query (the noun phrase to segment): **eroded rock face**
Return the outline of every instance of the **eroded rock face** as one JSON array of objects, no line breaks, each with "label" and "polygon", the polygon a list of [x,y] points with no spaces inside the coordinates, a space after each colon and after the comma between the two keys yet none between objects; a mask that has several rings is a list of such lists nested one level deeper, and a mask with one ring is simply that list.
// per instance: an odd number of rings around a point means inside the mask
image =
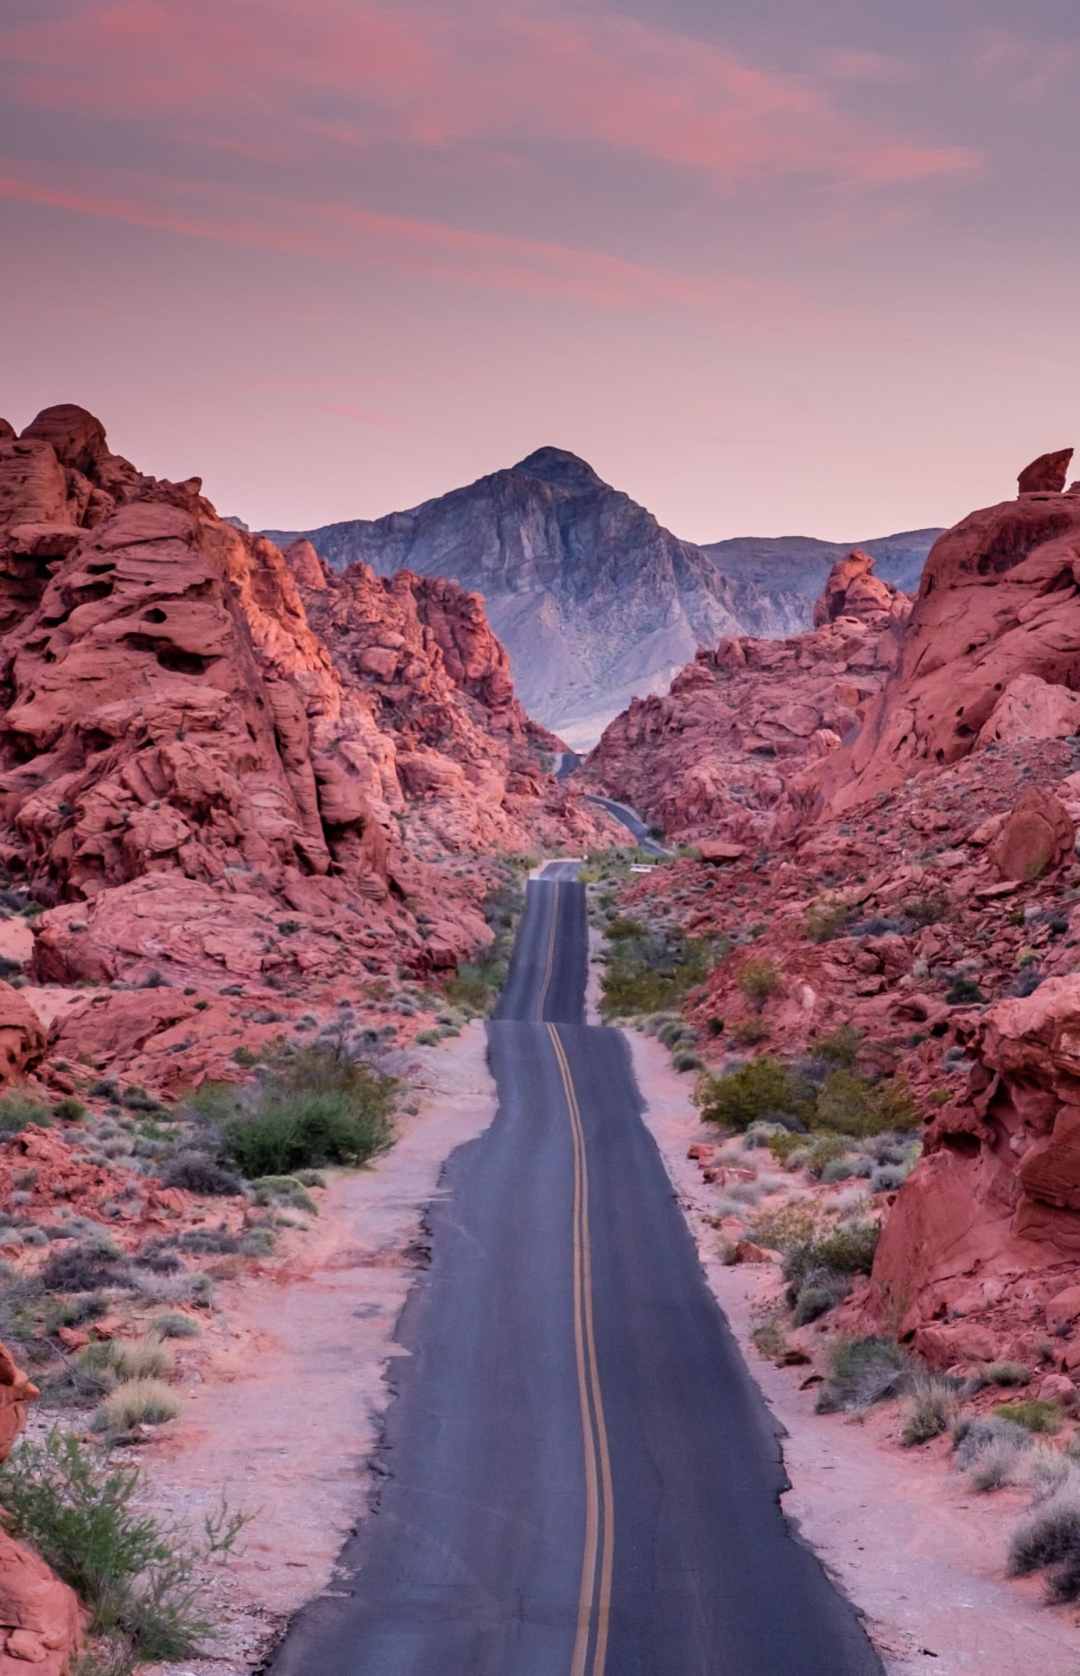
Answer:
[{"label": "eroded rock face", "polygon": [[[308,543],[296,543],[288,555],[216,515],[194,479],[175,484],[146,477],[109,450],[102,424],[80,407],[47,408],[19,437],[0,440],[0,866],[52,908],[39,919],[33,971],[51,983],[180,983],[219,991],[245,982],[287,990],[315,982],[346,988],[403,965],[420,973],[450,966],[490,936],[477,909],[485,880],[447,859],[528,850],[567,829],[598,843],[604,822],[546,773],[541,754],[559,744],[531,724],[514,697],[505,653],[490,631],[480,598],[447,583],[408,576],[380,580],[367,570],[332,579]],[[12,1037],[11,1062],[32,1057],[35,1045],[19,1043]],[[204,1032],[192,1023],[188,1070]]]},{"label": "eroded rock face", "polygon": [[943,1111],[927,1131],[925,1157],[901,1191],[884,1231],[872,1277],[871,1304],[880,1316],[891,1318],[922,1348],[931,1323],[948,1313],[984,1318],[996,1354],[1006,1345],[1059,1333],[1054,1352],[1063,1370],[1080,1370],[1080,1293],[1075,1311],[1069,1305],[1080,1244],[1080,980],[1070,975],[1047,979],[1032,996],[998,1002],[972,1028],[970,1048],[977,1061],[964,1096]]},{"label": "eroded rock face", "polygon": [[871,706],[859,734],[827,764],[820,778],[819,805],[835,813],[857,807],[910,776],[962,759],[983,741],[1018,737],[1058,737],[1075,711],[1074,687],[1080,678],[1080,498],[1028,494],[975,513],[941,537],[931,552],[895,670]]},{"label": "eroded rock face", "polygon": [[1015,809],[1007,818],[990,846],[990,857],[1003,879],[1029,882],[1055,870],[1073,856],[1075,848],[1075,828],[1071,816],[1060,800],[1049,791],[1034,787],[1027,791]]},{"label": "eroded rock face", "polygon": [[[0,1530],[0,1676],[25,1676],[28,1665],[42,1676],[61,1676],[68,1671],[82,1641],[82,1614],[73,1591],[56,1577],[36,1554]],[[0,1344],[0,1460],[6,1459],[24,1423],[28,1405],[39,1393],[4,1345]]]},{"label": "eroded rock face", "polygon": [[728,639],[703,652],[676,677],[667,696],[636,700],[609,726],[586,765],[585,778],[659,823],[671,838],[691,840],[763,841],[789,818],[802,771],[836,749],[853,730],[896,659],[899,632],[910,608],[907,598],[873,576],[870,556],[856,552],[835,564],[815,611],[817,629],[789,640]]},{"label": "eroded rock face", "polygon": [[1065,490],[1068,469],[1075,450],[1068,448],[1063,450],[1042,455],[1025,468],[1018,476],[1018,490],[1020,494],[1031,493],[1059,493]]}]

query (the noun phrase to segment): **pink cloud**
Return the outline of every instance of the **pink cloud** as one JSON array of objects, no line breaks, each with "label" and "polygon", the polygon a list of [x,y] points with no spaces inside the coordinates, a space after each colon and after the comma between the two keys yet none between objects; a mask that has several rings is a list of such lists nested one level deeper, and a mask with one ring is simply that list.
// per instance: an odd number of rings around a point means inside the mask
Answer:
[{"label": "pink cloud", "polygon": [[[641,156],[727,184],[766,176],[809,178],[876,187],[966,173],[979,165],[971,148],[905,139],[843,111],[826,83],[831,78],[881,77],[892,62],[871,52],[836,52],[823,82],[756,66],[717,45],[609,12],[569,19],[542,7],[517,9],[489,0],[461,10],[410,0],[391,6],[364,0],[236,0],[224,7],[207,0],[74,0],[66,25],[24,24],[0,31],[0,51],[11,68],[16,98],[34,104],[79,108],[171,125],[179,142],[190,146],[196,119],[216,144],[257,153],[262,139],[251,119],[265,124],[271,149],[285,126],[317,144],[352,147],[391,139],[423,150],[482,138],[490,147],[535,140]],[[321,116],[306,108],[314,95],[337,95],[346,110]]]},{"label": "pink cloud", "polygon": [[695,276],[627,260],[596,249],[455,226],[447,222],[376,212],[336,200],[268,198],[227,191],[212,183],[173,182],[174,198],[186,197],[199,204],[198,211],[161,206],[159,181],[127,174],[124,189],[104,193],[17,173],[10,165],[0,176],[0,198],[195,239],[294,253],[301,252],[365,267],[386,267],[526,294],[560,296],[606,308],[692,307],[711,312],[734,302],[760,298],[763,283],[723,275]]},{"label": "pink cloud", "polygon": [[1023,104],[1038,102],[1064,80],[1073,78],[1080,58],[1080,42],[1035,39],[1000,28],[981,31],[973,56],[974,71],[982,78],[996,82],[1010,102]]}]

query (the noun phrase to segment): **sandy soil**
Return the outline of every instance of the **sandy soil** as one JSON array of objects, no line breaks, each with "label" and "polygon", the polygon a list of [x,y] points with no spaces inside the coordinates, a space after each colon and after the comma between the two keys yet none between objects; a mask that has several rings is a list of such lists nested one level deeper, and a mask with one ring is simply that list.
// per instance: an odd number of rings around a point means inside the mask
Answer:
[{"label": "sandy soil", "polygon": [[318,1226],[294,1246],[284,1266],[219,1286],[215,1320],[188,1366],[183,1417],[141,1454],[151,1482],[153,1506],[198,1531],[224,1492],[232,1507],[256,1514],[232,1563],[208,1574],[205,1601],[219,1628],[212,1658],[165,1667],[171,1676],[232,1676],[256,1665],[297,1608],[328,1584],[338,1552],[366,1507],[371,1480],[367,1468],[389,1394],[385,1374],[392,1358],[406,1353],[394,1342],[396,1324],[408,1292],[426,1262],[423,1209],[437,1197],[441,1168],[450,1151],[481,1133],[495,1116],[495,1091],[486,1066],[484,1024],[474,1021],[459,1038],[415,1057],[421,1101],[419,1115],[403,1118],[399,1142],[371,1170],[335,1176],[323,1196]]},{"label": "sandy soil", "polygon": [[785,1433],[782,1450],[793,1486],[784,1497],[784,1511],[862,1613],[889,1671],[897,1676],[931,1671],[940,1676],[1073,1676],[1080,1666],[1080,1642],[1075,1609],[1046,1609],[1040,1602],[1041,1584],[1007,1582],[1003,1563],[1008,1534],[1028,1500],[1019,1490],[978,1497],[944,1460],[945,1440],[917,1451],[901,1450],[895,1440],[896,1414],[885,1405],[864,1423],[813,1413],[814,1390],[798,1388],[808,1369],[779,1369],[759,1355],[750,1342],[755,1307],[777,1290],[772,1268],[726,1267],[719,1261],[717,1233],[706,1221],[709,1192],[686,1152],[691,1141],[710,1139],[689,1102],[687,1080],[673,1071],[668,1051],[653,1039],[628,1031],[638,1082],[648,1106],[647,1120],[699,1248],[708,1282],[729,1320],[754,1376]]}]

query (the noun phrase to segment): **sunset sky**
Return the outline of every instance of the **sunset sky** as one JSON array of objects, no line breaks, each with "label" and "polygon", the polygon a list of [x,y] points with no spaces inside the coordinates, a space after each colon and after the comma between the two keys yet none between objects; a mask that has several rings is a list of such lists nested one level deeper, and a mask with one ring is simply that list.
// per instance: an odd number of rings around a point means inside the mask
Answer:
[{"label": "sunset sky", "polygon": [[114,447],[157,475],[201,474],[214,503],[256,525],[298,527],[405,507],[553,443],[576,451],[688,539],[801,532],[840,539],[941,522],[1014,491],[1016,470],[1036,453],[1080,441],[1080,216],[1076,215],[1080,30],[1074,0],[690,0],[395,0],[5,0],[0,23],[0,206],[3,259],[0,411],[20,428],[45,404],[74,399],[104,418]]}]

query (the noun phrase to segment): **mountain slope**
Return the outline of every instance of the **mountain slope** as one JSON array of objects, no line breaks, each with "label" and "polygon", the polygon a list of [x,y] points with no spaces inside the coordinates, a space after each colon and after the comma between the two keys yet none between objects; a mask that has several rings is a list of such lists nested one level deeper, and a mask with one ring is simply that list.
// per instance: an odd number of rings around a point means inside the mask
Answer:
[{"label": "mountain slope", "polygon": [[739,629],[733,589],[697,547],[677,539],[631,499],[606,485],[585,462],[559,450],[545,447],[514,466],[416,508],[374,521],[352,521],[309,532],[310,541],[333,568],[343,568],[360,559],[382,575],[406,568],[427,576],[445,576],[484,594],[491,625],[510,650],[516,686],[526,707],[573,742],[595,736],[606,718],[624,706],[635,693],[660,690],[701,644]]},{"label": "mountain slope", "polygon": [[[447,577],[485,596],[488,618],[510,653],[516,687],[527,709],[575,746],[588,746],[632,697],[661,692],[698,649],[728,635],[751,632],[767,636],[799,631],[809,625],[812,606],[832,563],[846,548],[799,538],[768,543],[744,539],[703,548],[675,537],[642,506],[604,482],[586,462],[563,450],[546,446],[515,465],[419,506],[375,520],[348,520],[305,533],[334,570],[361,560],[382,576],[406,568],[425,576]],[[895,580],[914,586],[933,531],[864,544],[872,552],[896,549]],[[270,538],[286,544],[301,532],[277,532]],[[887,558],[881,574],[895,578]]]}]

